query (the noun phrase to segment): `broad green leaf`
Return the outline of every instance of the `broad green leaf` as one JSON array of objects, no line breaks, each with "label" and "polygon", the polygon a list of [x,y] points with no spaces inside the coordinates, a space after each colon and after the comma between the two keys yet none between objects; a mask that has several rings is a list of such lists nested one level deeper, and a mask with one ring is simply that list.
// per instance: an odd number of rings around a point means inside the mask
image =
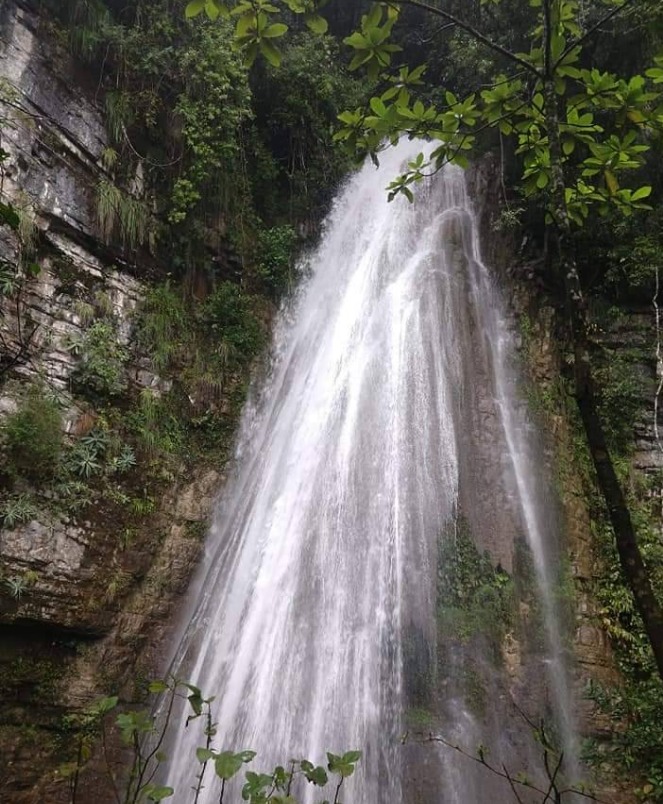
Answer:
[{"label": "broad green leaf", "polygon": [[649,197],[652,191],[652,186],[642,186],[633,192],[631,196],[631,201],[637,201]]},{"label": "broad green leaf", "polygon": [[93,705],[93,709],[96,714],[105,714],[109,712],[114,709],[117,705],[119,700],[117,696],[103,698],[98,701]]},{"label": "broad green leaf", "polygon": [[190,18],[194,17],[201,13],[204,9],[206,4],[206,0],[191,0],[187,5],[185,9],[185,17]]},{"label": "broad green leaf", "polygon": [[221,779],[228,780],[234,777],[242,767],[243,761],[240,756],[228,751],[216,755],[214,762],[216,775]]},{"label": "broad green leaf", "polygon": [[272,66],[279,67],[282,60],[281,52],[274,46],[270,40],[260,39],[259,46],[260,52]]},{"label": "broad green leaf", "polygon": [[159,694],[165,692],[168,688],[167,683],[161,680],[155,680],[150,683],[148,688],[150,693],[155,694]]},{"label": "broad green leaf", "polygon": [[326,33],[328,29],[328,24],[326,19],[319,15],[314,14],[305,16],[305,22],[308,28],[313,32],[321,35]]},{"label": "broad green leaf", "polygon": [[160,786],[162,787],[153,787],[147,795],[148,800],[158,802],[170,797],[174,794],[174,789],[170,787]]},{"label": "broad green leaf", "polygon": [[378,117],[384,117],[387,112],[385,105],[381,99],[376,97],[370,98],[370,107]]},{"label": "broad green leaf", "polygon": [[328,776],[326,770],[321,766],[312,768],[305,770],[305,774],[308,781],[317,786],[324,787],[328,782]]},{"label": "broad green leaf", "polygon": [[288,30],[288,26],[282,23],[275,23],[270,25],[265,29],[261,31],[261,37],[268,38],[275,38],[283,36]]},{"label": "broad green leaf", "polygon": [[617,179],[612,171],[606,170],[604,174],[605,175],[606,185],[612,195],[616,194],[619,188],[619,185]]},{"label": "broad green leaf", "polygon": [[206,15],[210,20],[215,21],[219,16],[221,12],[220,6],[218,4],[215,0],[206,0],[205,9]]},{"label": "broad green leaf", "polygon": [[196,749],[196,756],[199,762],[204,763],[208,761],[214,757],[214,752],[206,748],[201,747]]}]

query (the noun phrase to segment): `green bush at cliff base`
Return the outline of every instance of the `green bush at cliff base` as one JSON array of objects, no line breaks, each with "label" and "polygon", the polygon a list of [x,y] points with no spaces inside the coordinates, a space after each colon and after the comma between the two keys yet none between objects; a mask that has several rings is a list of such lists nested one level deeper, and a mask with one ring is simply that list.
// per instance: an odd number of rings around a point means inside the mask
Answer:
[{"label": "green bush at cliff base", "polygon": [[9,472],[33,480],[41,480],[51,478],[57,470],[62,451],[63,439],[61,416],[58,404],[41,385],[33,385],[27,389],[20,402],[18,410],[7,417],[2,428]]},{"label": "green bush at cliff base", "polygon": [[260,232],[258,241],[259,245],[259,252],[257,272],[261,282],[267,294],[273,298],[278,298],[288,290],[292,282],[292,263],[297,237],[295,230],[292,226],[286,225],[264,230]]}]

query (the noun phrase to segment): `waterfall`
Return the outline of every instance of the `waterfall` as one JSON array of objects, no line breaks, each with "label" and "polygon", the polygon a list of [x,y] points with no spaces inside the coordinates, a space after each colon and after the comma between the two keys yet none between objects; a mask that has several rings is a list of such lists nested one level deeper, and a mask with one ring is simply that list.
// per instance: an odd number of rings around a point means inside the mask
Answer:
[{"label": "waterfall", "polygon": [[[367,164],[341,191],[311,262],[310,276],[276,326],[272,371],[243,417],[235,468],[216,511],[195,605],[170,670],[215,697],[216,748],[257,751],[252,769],[266,771],[295,757],[323,763],[326,751],[362,750],[363,756],[343,800],[376,804],[416,800],[411,780],[425,766],[430,785],[418,800],[472,803],[492,794],[510,795],[506,782],[441,745],[401,745],[417,677],[423,677],[436,727],[472,750],[479,741],[488,745],[496,759],[537,779],[542,773],[539,753],[526,724],[512,713],[512,698],[534,718],[552,717],[566,753],[573,752],[572,706],[554,592],[556,510],[546,489],[535,433],[518,392],[513,345],[500,297],[480,256],[477,225],[462,171],[449,167],[419,187],[413,205],[401,197],[388,204],[384,187],[423,146],[404,142],[384,154],[379,171]],[[449,648],[437,624],[438,550],[442,539],[451,537],[462,513],[477,545],[506,571],[513,571],[516,538],[522,536],[532,557],[543,632],[541,650],[530,650],[520,669],[511,673],[480,655],[481,641],[465,648]],[[171,736],[169,783],[177,790],[175,801],[185,801],[198,769],[194,750],[205,743],[200,731],[177,722]],[[464,699],[459,682],[468,653],[494,685],[487,716],[479,718]],[[218,801],[218,790],[210,772],[200,801]],[[447,678],[442,678],[437,655],[445,653]],[[312,789],[300,792],[304,801],[314,801]]]}]

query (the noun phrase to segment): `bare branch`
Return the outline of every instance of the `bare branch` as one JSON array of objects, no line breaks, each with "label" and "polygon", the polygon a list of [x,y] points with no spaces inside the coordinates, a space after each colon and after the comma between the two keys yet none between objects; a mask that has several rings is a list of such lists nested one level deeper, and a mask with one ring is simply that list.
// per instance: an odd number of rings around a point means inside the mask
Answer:
[{"label": "bare branch", "polygon": [[519,794],[514,782],[505,765],[502,763],[502,768],[510,786],[514,796],[516,800],[519,804],[524,804],[524,803]]},{"label": "bare branch", "polygon": [[440,17],[462,29],[474,39],[482,44],[489,49],[498,53],[510,61],[520,65],[538,78],[542,77],[539,70],[533,65],[512,52],[493,41],[486,35],[469,24],[459,19],[450,13],[435,6],[431,5],[423,0],[399,0],[399,5],[405,5],[421,9],[435,16]]},{"label": "bare branch", "polygon": [[[474,762],[483,766],[492,773],[508,782],[512,788],[516,786],[532,791],[545,797],[543,801],[549,799],[551,788],[545,790],[526,779],[519,779],[512,776],[503,765],[499,767],[488,762],[484,753],[478,756],[459,745],[448,741],[443,737],[431,733],[427,736],[416,741],[422,743],[432,742],[441,744],[455,751]],[[571,793],[599,804],[608,804],[610,803],[594,795],[571,786],[562,790],[555,791],[561,796],[566,793]],[[553,791],[558,769],[553,775]],[[557,766],[562,766],[560,761]],[[408,735],[403,738],[404,742]]]},{"label": "bare branch", "polygon": [[632,4],[635,0],[625,0],[622,5],[615,8],[603,17],[578,39],[571,43],[562,53],[553,66],[552,71],[553,73],[572,50],[581,45],[605,24],[615,17]]}]

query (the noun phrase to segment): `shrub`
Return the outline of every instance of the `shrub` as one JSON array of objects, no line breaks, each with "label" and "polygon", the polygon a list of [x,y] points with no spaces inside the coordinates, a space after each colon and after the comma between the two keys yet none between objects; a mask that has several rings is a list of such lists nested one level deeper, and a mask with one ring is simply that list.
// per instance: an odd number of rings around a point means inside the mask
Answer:
[{"label": "shrub", "polygon": [[260,232],[258,242],[259,251],[257,272],[269,295],[277,298],[289,289],[292,279],[292,260],[296,242],[296,232],[292,226],[286,225],[271,228]]},{"label": "shrub", "polygon": [[9,470],[30,479],[37,480],[52,476],[57,468],[62,450],[63,437],[60,412],[57,402],[40,386],[36,385],[28,388],[17,411],[7,417],[3,426]]},{"label": "shrub", "polygon": [[264,345],[264,335],[262,326],[255,313],[255,297],[244,294],[239,286],[232,282],[227,281],[221,283],[205,303],[203,313],[203,321],[220,336],[221,341],[228,349],[228,363],[242,363],[256,355]]},{"label": "shrub", "polygon": [[169,368],[188,339],[190,324],[190,317],[181,293],[168,283],[151,288],[141,305],[136,323],[136,337],[139,345],[148,351],[157,371],[162,372]]},{"label": "shrub", "polygon": [[110,322],[99,320],[94,323],[84,334],[70,344],[70,350],[80,357],[80,361],[72,376],[72,381],[77,390],[84,395],[96,397],[113,397],[121,395],[126,389],[127,383],[124,369],[129,357],[128,350],[119,342],[116,330]]}]

